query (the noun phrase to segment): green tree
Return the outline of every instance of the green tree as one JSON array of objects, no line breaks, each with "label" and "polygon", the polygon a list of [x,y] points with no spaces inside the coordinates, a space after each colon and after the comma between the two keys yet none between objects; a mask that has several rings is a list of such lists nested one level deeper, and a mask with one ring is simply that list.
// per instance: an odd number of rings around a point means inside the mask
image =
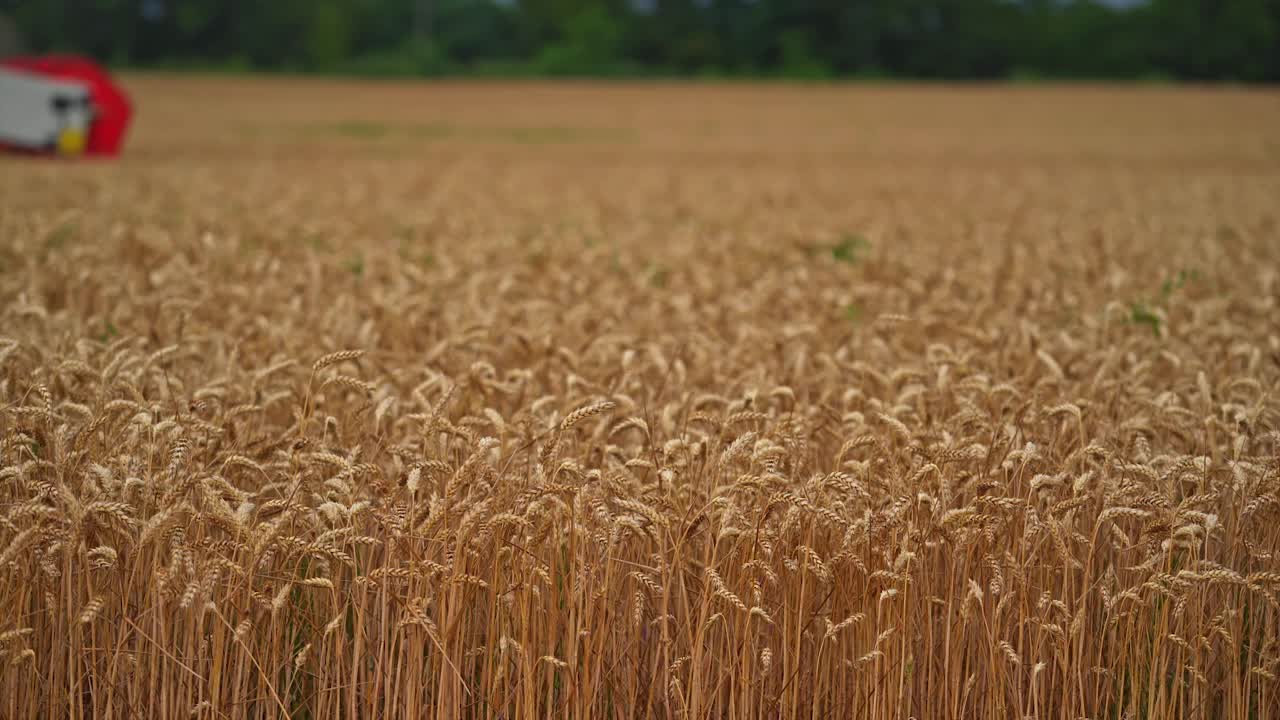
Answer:
[{"label": "green tree", "polygon": [[1270,0],[1232,0],[1228,3],[1209,0],[1154,0],[1148,12],[1152,31],[1155,62],[1178,76],[1195,79],[1280,80],[1276,47],[1280,40],[1280,3]]},{"label": "green tree", "polygon": [[607,10],[598,6],[589,6],[576,12],[565,21],[562,41],[544,47],[538,56],[537,64],[540,69],[549,74],[556,75],[607,74],[617,72],[619,65],[619,51],[621,44],[621,31],[617,22]]},{"label": "green tree", "polygon": [[786,77],[815,79],[829,77],[831,73],[830,67],[814,53],[809,35],[804,30],[792,29],[784,32],[779,36],[780,63],[779,72]]},{"label": "green tree", "polygon": [[305,59],[308,66],[315,69],[331,69],[347,59],[350,48],[349,20],[340,0],[316,0],[306,25],[305,46]]}]

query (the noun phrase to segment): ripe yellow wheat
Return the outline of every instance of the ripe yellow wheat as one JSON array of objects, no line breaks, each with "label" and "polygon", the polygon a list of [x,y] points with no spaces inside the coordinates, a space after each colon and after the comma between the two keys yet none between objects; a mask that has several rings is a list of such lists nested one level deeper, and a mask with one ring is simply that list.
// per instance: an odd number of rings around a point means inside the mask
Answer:
[{"label": "ripe yellow wheat", "polygon": [[[0,717],[417,718],[493,717],[1280,718],[1280,378],[1280,116],[1272,98],[1234,91],[773,88],[368,86],[131,77],[152,121],[119,166],[0,165]],[[431,123],[566,127],[551,145],[493,131],[443,139],[414,129]],[[367,112],[390,130],[376,139],[343,135],[344,112]],[[219,108],[191,115],[188,81]],[[571,133],[625,121],[627,133]]]}]

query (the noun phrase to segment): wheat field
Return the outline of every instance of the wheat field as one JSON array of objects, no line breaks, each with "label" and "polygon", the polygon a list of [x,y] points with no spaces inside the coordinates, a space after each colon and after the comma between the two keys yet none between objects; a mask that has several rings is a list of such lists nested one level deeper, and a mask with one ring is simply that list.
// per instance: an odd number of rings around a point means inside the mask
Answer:
[{"label": "wheat field", "polygon": [[1280,718],[1280,97],[1233,89],[388,83],[126,76],[140,110],[127,155],[112,164],[0,160],[0,718],[138,718]]}]

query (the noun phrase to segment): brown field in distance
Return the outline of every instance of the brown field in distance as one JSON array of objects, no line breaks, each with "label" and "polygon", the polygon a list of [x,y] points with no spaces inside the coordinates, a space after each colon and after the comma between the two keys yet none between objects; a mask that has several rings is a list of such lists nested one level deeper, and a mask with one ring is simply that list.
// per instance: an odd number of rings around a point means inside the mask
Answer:
[{"label": "brown field in distance", "polygon": [[139,112],[126,154],[117,162],[0,161],[0,717],[413,718],[493,717],[1278,718],[1280,708],[1280,98],[1272,92],[1198,88],[381,83],[159,76],[126,76]]}]

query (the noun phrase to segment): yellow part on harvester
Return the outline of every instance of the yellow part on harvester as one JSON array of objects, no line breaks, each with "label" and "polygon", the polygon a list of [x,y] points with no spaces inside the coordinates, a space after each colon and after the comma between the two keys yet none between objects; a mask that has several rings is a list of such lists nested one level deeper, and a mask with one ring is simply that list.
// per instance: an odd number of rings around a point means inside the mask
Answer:
[{"label": "yellow part on harvester", "polygon": [[59,154],[66,155],[79,155],[84,152],[86,144],[86,138],[85,133],[74,129],[65,129],[58,135],[57,147]]}]

